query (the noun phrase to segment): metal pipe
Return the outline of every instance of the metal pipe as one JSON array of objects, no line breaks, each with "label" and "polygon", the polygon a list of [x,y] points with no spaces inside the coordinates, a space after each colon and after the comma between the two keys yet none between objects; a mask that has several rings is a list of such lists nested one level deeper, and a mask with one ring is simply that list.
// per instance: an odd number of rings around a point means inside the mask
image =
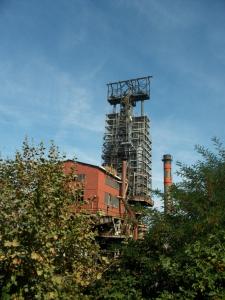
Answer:
[{"label": "metal pipe", "polygon": [[144,101],[142,99],[141,104],[141,116],[144,116]]},{"label": "metal pipe", "polygon": [[127,161],[123,161],[122,164],[122,181],[121,194],[122,200],[124,204],[125,208],[127,211],[129,215],[132,219],[134,224],[133,231],[133,236],[134,240],[137,240],[138,238],[138,221],[135,215],[135,213],[129,206],[127,202],[127,192],[128,188],[127,179]]},{"label": "metal pipe", "polygon": [[122,163],[122,189],[121,194],[122,198],[124,201],[125,203],[126,199],[126,185],[127,169],[127,163],[128,162],[124,161]]},{"label": "metal pipe", "polygon": [[134,227],[134,231],[133,236],[134,240],[138,240],[138,224],[135,224]]}]

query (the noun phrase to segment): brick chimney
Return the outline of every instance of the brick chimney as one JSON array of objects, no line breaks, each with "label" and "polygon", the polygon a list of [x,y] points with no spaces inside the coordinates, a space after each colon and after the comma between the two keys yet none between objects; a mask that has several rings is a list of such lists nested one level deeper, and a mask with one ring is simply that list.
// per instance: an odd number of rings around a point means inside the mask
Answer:
[{"label": "brick chimney", "polygon": [[165,213],[169,213],[171,211],[172,207],[172,201],[170,193],[170,189],[172,184],[172,174],[171,169],[172,161],[172,157],[170,154],[166,154],[164,155],[162,160],[164,164],[164,211]]}]

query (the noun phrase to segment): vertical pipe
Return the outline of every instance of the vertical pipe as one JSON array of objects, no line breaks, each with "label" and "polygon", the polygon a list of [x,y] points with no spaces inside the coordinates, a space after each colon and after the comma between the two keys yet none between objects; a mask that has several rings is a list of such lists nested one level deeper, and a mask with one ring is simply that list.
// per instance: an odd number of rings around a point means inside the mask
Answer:
[{"label": "vertical pipe", "polygon": [[120,198],[121,196],[119,203],[119,213],[121,218],[123,216],[121,215],[125,212],[123,211],[122,210],[122,202],[125,207],[126,195],[126,178],[127,166],[126,161],[122,161],[122,171],[121,178],[122,182],[120,192]]},{"label": "vertical pipe", "polygon": [[124,204],[126,209],[128,209],[128,212],[132,218],[133,219],[135,219],[135,222],[133,230],[133,236],[134,240],[137,240],[138,238],[138,223],[136,219],[135,213],[131,209],[127,207],[126,191],[127,177],[127,161],[124,160],[122,163],[122,185],[121,192],[122,200]]},{"label": "vertical pipe", "polygon": [[170,154],[166,154],[164,155],[162,160],[164,164],[164,211],[165,213],[169,213],[171,211],[172,207],[172,202],[170,192],[170,188],[172,184],[172,174],[171,169],[172,161],[172,157]]},{"label": "vertical pipe", "polygon": [[134,227],[134,231],[133,236],[134,240],[138,240],[138,224],[135,224]]},{"label": "vertical pipe", "polygon": [[144,116],[144,100],[142,100],[141,103],[141,116]]},{"label": "vertical pipe", "polygon": [[127,168],[127,162],[124,160],[122,163],[122,188],[121,195],[124,202],[126,201],[126,184]]}]

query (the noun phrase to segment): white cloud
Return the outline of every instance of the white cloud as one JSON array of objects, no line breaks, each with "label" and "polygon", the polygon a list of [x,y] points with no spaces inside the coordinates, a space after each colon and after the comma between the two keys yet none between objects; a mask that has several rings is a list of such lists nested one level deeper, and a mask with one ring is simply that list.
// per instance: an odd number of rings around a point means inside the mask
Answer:
[{"label": "white cloud", "polygon": [[128,4],[134,6],[137,11],[146,18],[149,22],[154,24],[154,29],[163,29],[164,32],[169,30],[173,28],[184,28],[189,27],[201,22],[200,17],[196,10],[192,7],[194,3],[179,1],[168,2],[168,1],[143,0],[136,0],[131,2],[127,0],[124,1]]},{"label": "white cloud", "polygon": [[[29,62],[29,65],[19,66],[14,66],[10,63],[6,63],[0,62],[0,124],[2,124],[0,134],[5,140],[4,126],[14,126],[17,133],[18,131],[17,139],[9,133],[8,135],[12,140],[10,142],[16,146],[13,147],[20,147],[23,137],[28,134],[31,137],[39,138],[46,141],[53,139],[60,147],[61,151],[65,152],[70,156],[77,155],[79,160],[86,161],[94,164],[98,162],[96,158],[100,155],[96,149],[91,150],[91,148],[96,148],[95,141],[101,136],[102,138],[104,127],[104,107],[95,104],[93,95],[91,92],[91,87],[86,83],[85,79],[74,78],[70,73],[63,72],[56,67],[49,64],[43,59],[36,59]],[[97,73],[99,69],[97,65],[93,72]],[[77,146],[82,143],[82,150]],[[73,135],[73,143],[71,140],[71,135]]]},{"label": "white cloud", "polygon": [[89,131],[99,132],[103,132],[104,125],[103,116],[100,116],[97,111],[93,104],[91,95],[86,89],[82,88],[77,88],[73,87],[75,88],[71,88],[70,93],[68,90],[69,95],[67,94],[68,97],[64,99],[61,103],[61,113],[62,117],[60,127],[64,130],[69,127],[72,126],[80,127]]},{"label": "white cloud", "polygon": [[73,78],[70,74],[63,72],[47,63],[43,60],[39,59],[17,70],[10,64],[1,64],[0,67],[1,72],[0,75],[1,100],[0,113],[8,116],[11,123],[13,117],[19,122],[22,127],[23,122],[33,123],[40,122],[40,118],[45,119],[46,117],[46,122],[51,122],[56,118],[61,130],[64,130],[71,126],[79,127],[89,131],[101,132],[103,127],[103,117],[97,113],[99,108],[94,106],[93,98],[89,90],[83,87],[76,78]]}]

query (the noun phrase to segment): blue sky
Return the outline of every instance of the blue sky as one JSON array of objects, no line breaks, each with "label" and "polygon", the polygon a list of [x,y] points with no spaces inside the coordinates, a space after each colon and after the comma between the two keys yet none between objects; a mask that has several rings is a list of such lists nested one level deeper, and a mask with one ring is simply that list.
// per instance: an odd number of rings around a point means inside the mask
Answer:
[{"label": "blue sky", "polygon": [[60,149],[71,157],[75,156],[80,160],[92,163],[100,164],[105,115],[111,109],[106,100],[106,83],[114,81],[150,75],[154,76],[151,86],[151,100],[146,102],[145,109],[151,120],[151,132],[153,143],[153,187],[162,187],[162,154],[171,153],[175,160],[192,163],[197,157],[194,151],[194,144],[210,145],[210,139],[217,135],[224,143],[225,137],[224,126],[225,104],[225,0],[219,0],[84,0],[0,0],[0,137],[1,143],[0,150],[3,156],[10,156],[19,148],[26,135],[38,142],[42,140],[46,143],[53,139]]}]

